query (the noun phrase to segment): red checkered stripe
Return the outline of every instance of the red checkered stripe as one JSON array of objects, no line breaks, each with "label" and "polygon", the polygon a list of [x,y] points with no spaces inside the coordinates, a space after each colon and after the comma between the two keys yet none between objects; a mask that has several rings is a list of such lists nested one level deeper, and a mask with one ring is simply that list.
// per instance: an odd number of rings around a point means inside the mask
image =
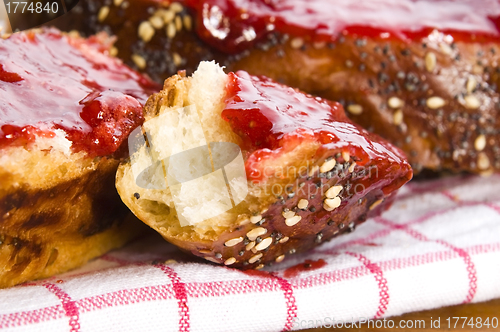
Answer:
[{"label": "red checkered stripe", "polygon": [[[375,317],[382,317],[390,300],[390,289],[384,276],[384,272],[398,269],[454,259],[458,257],[463,259],[470,281],[468,294],[464,302],[470,302],[474,297],[477,287],[477,276],[471,256],[475,255],[500,251],[500,243],[477,245],[465,248],[458,248],[441,239],[431,239],[412,229],[411,226],[426,221],[430,218],[466,206],[483,205],[500,213],[500,207],[490,202],[461,202],[444,190],[442,194],[460,205],[436,212],[432,212],[403,224],[397,224],[379,217],[376,221],[387,227],[383,230],[327,250],[316,250],[316,253],[326,255],[339,254],[339,250],[350,245],[364,245],[375,239],[384,237],[396,230],[405,232],[422,242],[434,241],[442,245],[447,250],[402,258],[398,258],[375,263],[359,253],[347,252],[342,253],[355,257],[362,265],[323,273],[318,273],[308,277],[289,280],[276,276],[272,279],[263,278],[215,282],[202,282],[184,283],[173,268],[162,264],[155,265],[166,273],[171,281],[171,285],[149,286],[117,291],[73,301],[69,295],[53,283],[33,284],[28,286],[42,286],[59,298],[61,305],[51,306],[39,309],[0,315],[0,328],[19,326],[60,319],[67,317],[70,331],[78,331],[80,327],[78,322],[79,314],[109,307],[162,299],[176,299],[179,306],[179,331],[188,331],[190,326],[188,300],[190,298],[223,296],[238,293],[255,292],[282,291],[287,303],[287,317],[283,330],[291,330],[291,324],[297,313],[297,304],[293,295],[293,289],[308,288],[358,278],[372,274],[378,283],[380,299]],[[119,265],[132,264],[129,262],[107,257],[109,261],[114,259]]]}]

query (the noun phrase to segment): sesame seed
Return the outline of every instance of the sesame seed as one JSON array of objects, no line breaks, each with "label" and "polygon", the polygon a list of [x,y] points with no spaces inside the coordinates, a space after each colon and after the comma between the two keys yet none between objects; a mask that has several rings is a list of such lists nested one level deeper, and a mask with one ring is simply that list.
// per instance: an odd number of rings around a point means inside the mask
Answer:
[{"label": "sesame seed", "polygon": [[250,250],[255,246],[255,241],[251,241],[253,242],[248,243],[245,248],[245,250],[249,251]]},{"label": "sesame seed", "polygon": [[215,258],[219,258],[218,259],[222,258],[222,254],[220,253],[215,253]]},{"label": "sesame seed", "polygon": [[437,62],[436,55],[432,52],[428,52],[425,56],[425,65],[428,72],[432,72],[435,68]]},{"label": "sesame seed", "polygon": [[120,6],[122,4],[123,0],[113,0],[113,4],[116,6]]},{"label": "sesame seed", "polygon": [[285,257],[285,255],[282,255],[278,256],[275,260],[275,262],[279,263],[283,261]]},{"label": "sesame seed", "polygon": [[140,194],[136,192],[135,194],[134,192],[134,196],[137,200],[138,199],[140,198]]},{"label": "sesame seed", "polygon": [[143,41],[147,43],[151,40],[155,33],[154,27],[152,25],[149,21],[144,21],[139,25],[138,30],[138,35]]},{"label": "sesame seed", "polygon": [[442,107],[445,105],[445,101],[443,98],[435,96],[434,96],[427,99],[426,102],[427,107],[431,108],[432,109],[437,109]]},{"label": "sesame seed", "polygon": [[236,262],[236,258],[232,257],[230,258],[229,258],[226,260],[225,260],[224,264],[226,265],[230,265],[235,263]]},{"label": "sesame seed", "polygon": [[118,52],[118,48],[114,46],[112,46],[109,51],[109,55],[115,57],[117,56]]},{"label": "sesame seed", "polygon": [[180,3],[176,2],[175,2],[170,5],[169,9],[175,13],[178,13],[183,11],[183,7]]},{"label": "sesame seed", "polygon": [[330,159],[325,161],[320,168],[320,173],[323,173],[328,172],[334,168],[336,164],[336,160],[334,159]]},{"label": "sesame seed", "polygon": [[291,47],[295,49],[301,48],[303,46],[304,42],[302,38],[296,37],[298,38],[293,38],[290,42]]},{"label": "sesame seed", "polygon": [[403,113],[401,109],[395,111],[393,115],[393,122],[395,125],[399,125],[402,124],[403,120]]},{"label": "sesame seed", "polygon": [[343,151],[341,155],[345,162],[348,162],[350,160],[350,156],[349,152],[345,151]]},{"label": "sesame seed", "polygon": [[348,105],[347,108],[348,112],[354,115],[360,115],[363,111],[363,109],[361,105],[357,104],[351,104],[353,105]]},{"label": "sesame seed", "polygon": [[296,216],[289,218],[286,219],[285,222],[286,225],[291,227],[292,226],[296,225],[302,218],[301,216],[296,215]]},{"label": "sesame seed", "polygon": [[184,25],[185,29],[189,31],[192,29],[192,20],[191,16],[187,15],[183,17]]},{"label": "sesame seed", "polygon": [[216,259],[212,257],[204,257],[205,259],[214,263],[220,263],[219,260]]},{"label": "sesame seed", "polygon": [[253,241],[259,236],[263,235],[267,233],[267,229],[266,229],[262,227],[258,227],[254,229],[253,229],[246,234],[248,238],[252,241]]},{"label": "sesame seed", "polygon": [[110,9],[108,6],[104,6],[102,7],[101,7],[97,16],[99,22],[103,22],[107,17],[109,13]]},{"label": "sesame seed", "polygon": [[175,37],[176,33],[176,28],[174,23],[172,22],[170,22],[167,26],[166,31],[167,37],[171,39]]},{"label": "sesame seed", "polygon": [[289,239],[289,237],[285,236],[285,237],[279,240],[279,243],[283,244],[284,243],[288,241]]},{"label": "sesame seed", "polygon": [[344,186],[338,185],[330,188],[325,192],[325,196],[328,198],[334,198],[342,191],[343,187]]},{"label": "sesame seed", "polygon": [[314,175],[320,168],[318,165],[314,165],[310,170],[309,169],[308,176],[310,176],[310,177]]},{"label": "sesame seed", "polygon": [[259,244],[255,246],[255,248],[258,252],[259,251],[263,250],[270,246],[273,240],[271,237],[269,237],[264,239],[259,243]]},{"label": "sesame seed", "polygon": [[474,145],[476,151],[481,151],[485,149],[487,141],[485,135],[480,134],[475,140]]},{"label": "sesame seed", "polygon": [[477,85],[477,80],[472,76],[470,76],[467,81],[466,85],[466,89],[468,93],[472,93],[476,87]]},{"label": "sesame seed", "polygon": [[282,216],[286,219],[290,218],[294,216],[295,216],[295,212],[293,211],[284,211],[283,213],[282,211]]},{"label": "sesame seed", "polygon": [[234,238],[229,240],[225,242],[225,246],[230,247],[231,247],[242,242],[243,241],[243,237],[237,237],[239,238]]},{"label": "sesame seed", "polygon": [[383,202],[383,199],[380,199],[371,204],[371,207],[370,205],[369,210],[373,210],[374,209]]},{"label": "sesame seed", "polygon": [[258,261],[263,255],[264,254],[260,253],[258,254],[253,256],[247,261],[251,264],[252,264]]},{"label": "sesame seed", "polygon": [[341,201],[340,197],[336,197],[332,198],[328,198],[324,200],[324,204],[323,206],[327,211],[331,211],[335,209],[340,206],[341,202]]},{"label": "sesame seed", "polygon": [[353,162],[349,167],[348,169],[349,173],[355,172],[354,171],[356,165],[356,162]]},{"label": "sesame seed", "polygon": [[139,69],[144,69],[146,66],[146,60],[141,56],[136,54],[132,54],[131,59],[132,57],[132,60]]},{"label": "sesame seed", "polygon": [[163,12],[163,19],[165,23],[166,24],[170,23],[174,20],[175,16],[175,14],[174,12],[170,10],[167,10]]},{"label": "sesame seed", "polygon": [[256,270],[260,270],[260,269],[264,268],[265,265],[264,264],[260,264],[256,267],[255,268]]},{"label": "sesame seed", "polygon": [[159,29],[163,27],[164,26],[164,22],[162,18],[158,16],[153,16],[149,18],[149,21],[151,24],[155,29]]},{"label": "sesame seed", "polygon": [[401,99],[397,97],[390,97],[388,101],[388,106],[393,109],[398,109],[402,107],[403,107],[404,103],[405,102]]},{"label": "sesame seed", "polygon": [[176,16],[175,19],[175,26],[177,31],[181,31],[182,29],[182,18],[180,16]]},{"label": "sesame seed", "polygon": [[304,199],[300,199],[297,206],[300,209],[306,209],[308,205],[308,200]]},{"label": "sesame seed", "polygon": [[260,221],[262,220],[262,215],[259,214],[259,215],[254,216],[250,217],[250,222],[254,224],[255,224]]},{"label": "sesame seed", "polygon": [[480,152],[478,155],[477,164],[478,168],[482,170],[485,170],[489,168],[490,166],[490,161],[488,157],[485,152]]},{"label": "sesame seed", "polygon": [[[79,31],[75,30],[72,30],[68,32],[68,35],[73,38],[77,38],[81,36],[80,35]],[[2,26],[1,28],[0,26],[0,32],[1,30]]]},{"label": "sesame seed", "polygon": [[468,109],[478,109],[481,105],[481,104],[478,98],[473,95],[468,95],[464,97],[465,103],[465,107]]}]

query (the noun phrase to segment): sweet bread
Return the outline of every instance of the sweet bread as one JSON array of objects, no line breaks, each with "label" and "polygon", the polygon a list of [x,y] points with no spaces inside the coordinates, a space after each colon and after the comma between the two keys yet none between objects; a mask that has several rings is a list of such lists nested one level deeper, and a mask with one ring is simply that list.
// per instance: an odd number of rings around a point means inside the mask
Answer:
[{"label": "sweet bread", "polygon": [[376,215],[390,203],[392,194],[413,176],[411,168],[400,150],[349,121],[340,104],[308,95],[264,77],[252,76],[242,71],[227,74],[215,63],[203,62],[191,78],[181,73],[166,80],[162,91],[150,97],[145,107],[145,124],[128,141],[137,151],[118,167],[116,185],[121,198],[137,217],[159,232],[164,238],[183,249],[212,262],[243,268],[258,268],[275,261],[280,262],[287,255],[306,250],[335,236],[352,230],[367,218]]},{"label": "sweet bread", "polygon": [[148,95],[157,89],[156,84],[127,67],[120,60],[107,56],[112,40],[103,34],[87,39],[66,35],[54,29],[19,32],[0,42],[0,288],[11,286],[25,281],[46,277],[74,268],[107,251],[121,246],[145,230],[121,202],[113,184],[117,166],[126,151],[121,144],[132,130],[143,122],[142,106]]},{"label": "sweet bread", "polygon": [[169,2],[149,0],[107,2],[100,0],[91,0],[79,3],[79,7],[54,23],[61,28],[77,30],[88,35],[103,30],[117,36],[115,53],[128,64],[146,73],[159,82],[183,68],[190,74],[201,60],[213,59],[233,71],[242,69],[256,75],[265,75],[293,87],[343,104],[353,120],[402,148],[416,171],[423,169],[465,171],[486,174],[500,170],[500,151],[498,145],[500,129],[500,104],[498,87],[500,83],[499,50],[500,3],[487,0],[479,5],[473,1],[404,1],[370,0],[360,4],[349,1],[275,1],[253,0],[246,1],[220,0]]}]

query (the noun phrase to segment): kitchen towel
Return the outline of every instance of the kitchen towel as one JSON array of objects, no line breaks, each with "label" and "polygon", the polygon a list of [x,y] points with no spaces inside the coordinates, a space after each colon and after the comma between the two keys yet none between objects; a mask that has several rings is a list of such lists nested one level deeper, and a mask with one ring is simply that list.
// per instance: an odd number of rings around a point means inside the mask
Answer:
[{"label": "kitchen towel", "polygon": [[[65,274],[7,289],[0,290],[0,329],[17,331],[282,331],[338,323],[380,318],[444,306],[489,300],[500,296],[500,174],[487,177],[457,176],[434,180],[411,182],[400,190],[392,207],[377,218],[368,220],[354,232],[338,237],[304,254],[289,254],[283,262],[253,273],[248,273],[194,259],[182,253],[156,235],[150,235],[91,262],[79,269]],[[297,265],[304,266],[306,259],[311,269],[299,268],[295,276],[289,268]]]}]

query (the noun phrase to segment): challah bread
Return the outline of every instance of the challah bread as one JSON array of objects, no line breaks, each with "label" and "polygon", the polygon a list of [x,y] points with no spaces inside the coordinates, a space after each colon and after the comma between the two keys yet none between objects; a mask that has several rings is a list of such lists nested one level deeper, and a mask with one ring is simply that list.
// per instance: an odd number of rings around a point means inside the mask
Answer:
[{"label": "challah bread", "polygon": [[[202,62],[192,77],[186,77],[181,73],[166,80],[162,91],[150,97],[145,107],[145,124],[137,137],[143,139],[142,145],[131,143],[137,151],[118,168],[116,185],[121,198],[137,217],[156,230],[167,240],[183,249],[212,262],[243,268],[258,268],[275,261],[279,262],[287,255],[306,250],[337,235],[351,231],[368,217],[378,214],[389,202],[394,191],[411,179],[412,171],[401,151],[349,121],[340,104],[313,97],[263,77],[256,77],[243,72],[225,74],[215,63]],[[241,150],[241,163],[237,162]]]}]

